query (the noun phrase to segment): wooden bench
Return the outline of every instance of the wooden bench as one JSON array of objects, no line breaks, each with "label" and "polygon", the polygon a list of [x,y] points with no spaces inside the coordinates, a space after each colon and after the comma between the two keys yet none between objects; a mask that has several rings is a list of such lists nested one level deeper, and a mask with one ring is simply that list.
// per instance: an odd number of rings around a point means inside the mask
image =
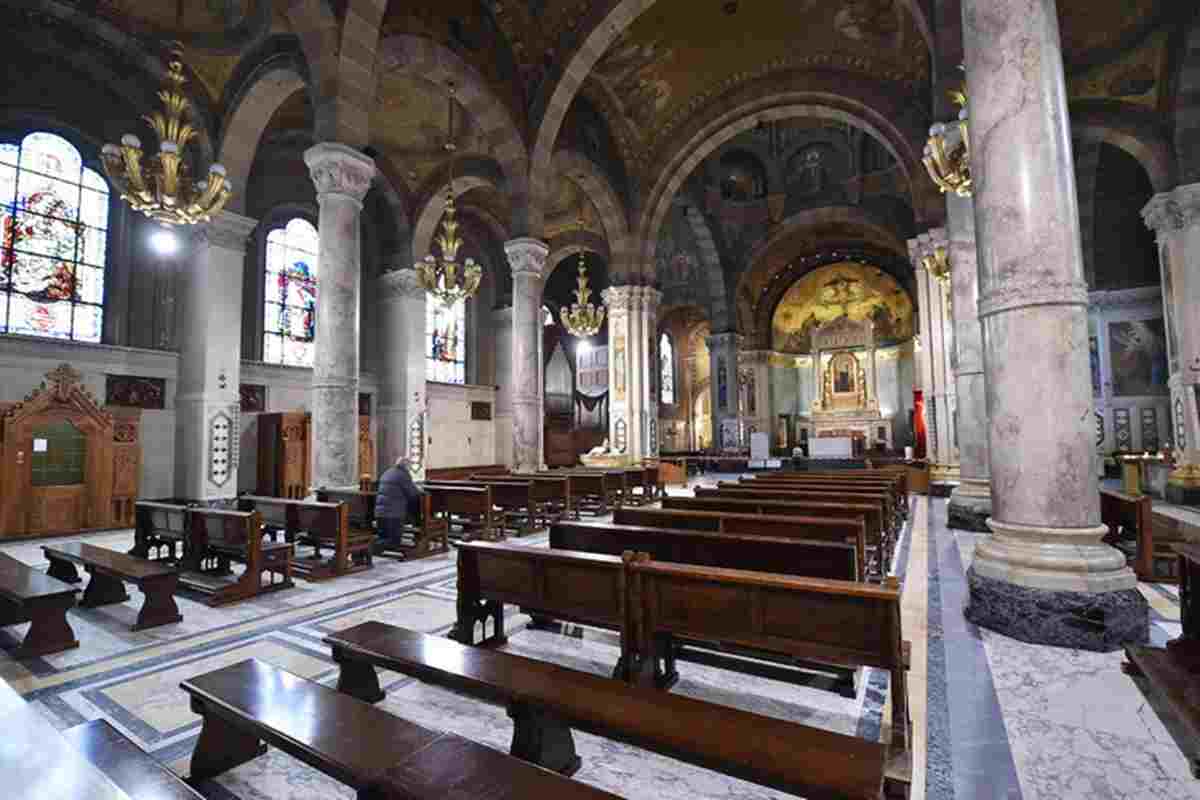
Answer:
[{"label": "wooden bench", "polygon": [[1150,582],[1178,582],[1175,572],[1175,553],[1168,547],[1156,548],[1153,526],[1152,501],[1149,495],[1132,496],[1118,491],[1100,489],[1101,522],[1109,527],[1109,533],[1105,540],[1123,552],[1140,580]]},{"label": "wooden bench", "polygon": [[[293,587],[292,566],[293,544],[264,540],[262,517],[256,510],[248,512],[205,508],[188,508],[188,538],[179,579],[180,584],[207,596],[207,605],[214,606],[240,601],[265,592]],[[232,579],[231,560],[243,563],[245,568],[241,576]]]},{"label": "wooden bench", "polygon": [[491,491],[495,523],[500,532],[511,530],[515,536],[523,536],[537,529],[537,523],[541,516],[538,512],[540,503],[535,492],[534,481],[509,478],[493,479],[483,476],[475,476],[468,480],[456,481],[441,481],[438,485],[455,485],[481,487],[489,487]]},{"label": "wooden bench", "polygon": [[175,567],[80,542],[70,542],[57,545],[45,545],[42,549],[49,563],[49,575],[72,585],[81,581],[75,565],[82,565],[91,576],[79,605],[85,609],[124,602],[129,599],[123,583],[134,583],[145,597],[136,621],[132,627],[134,631],[182,621],[182,617],[174,599],[174,593],[178,584],[178,571]]},{"label": "wooden bench", "polygon": [[29,622],[30,626],[21,644],[13,654],[17,658],[50,654],[78,647],[79,643],[66,618],[67,611],[75,605],[77,589],[71,585],[48,575],[4,553],[0,553],[0,627]]},{"label": "wooden bench", "polygon": [[135,544],[128,554],[140,558],[177,562],[187,541],[188,505],[139,500],[135,504]]},{"label": "wooden bench", "polygon": [[879,577],[877,553],[871,548],[866,537],[866,526],[862,517],[831,517],[802,513],[753,513],[743,514],[723,512],[668,509],[618,509],[613,516],[614,524],[759,536],[767,536],[839,543],[853,542],[857,561],[867,575]]},{"label": "wooden bench", "polygon": [[721,497],[780,501],[817,500],[853,503],[870,502],[878,503],[886,524],[885,529],[890,536],[898,534],[904,524],[889,492],[849,488],[841,486],[750,484],[731,484],[719,486]]},{"label": "wooden bench", "polygon": [[544,527],[555,521],[568,518],[578,518],[578,514],[574,507],[570,475],[549,476],[543,473],[522,473],[505,476],[473,476],[471,480],[492,483],[509,483],[527,481],[532,482],[532,499],[536,509],[535,527]]},{"label": "wooden bench", "polygon": [[[811,500],[797,498],[786,502],[798,511],[815,516],[842,517],[851,518],[862,516],[865,522],[868,547],[877,547],[886,541],[890,533],[885,524],[886,518],[881,504],[832,500]],[[735,513],[774,513],[762,503],[748,496],[740,496],[728,493],[720,489],[697,487],[694,491],[695,497],[664,497],[661,505],[662,509],[677,510],[720,511]]]},{"label": "wooden bench", "polygon": [[[833,477],[822,477],[791,479],[784,479],[755,477],[747,478],[740,478],[736,485],[745,488],[756,488],[761,489],[818,491],[835,490],[840,493],[864,494],[871,493],[885,493],[890,511],[898,519],[902,520],[907,517],[908,511],[907,496],[900,493],[896,482],[890,481],[846,480]],[[731,489],[735,484],[718,483],[718,486],[729,485]]]},{"label": "wooden bench", "polygon": [[505,465],[495,464],[497,465],[483,465],[426,469],[425,480],[429,482],[451,481],[467,479],[474,475],[502,476],[510,474],[511,470]]},{"label": "wooden bench", "polygon": [[430,800],[448,798],[488,800],[514,800],[541,797],[571,800],[612,800],[611,795],[461,737],[432,730],[254,658],[183,681],[182,687],[190,696],[192,710],[203,717],[203,725],[191,759],[190,781],[207,780],[262,755],[268,744],[358,791],[359,800]]},{"label": "wooden bench", "polygon": [[[447,552],[449,547],[445,521],[433,517],[430,496],[424,494],[420,500],[421,510],[418,523],[408,522],[402,527],[400,543],[388,541],[382,554],[398,554],[409,560],[419,559]],[[317,491],[317,499],[324,502],[342,502],[347,503],[351,533],[357,530],[377,534],[375,510],[378,492],[374,489],[353,491],[352,490],[322,489]]]},{"label": "wooden bench", "polygon": [[[374,530],[357,529],[351,533],[349,522],[349,507],[346,503],[312,501],[244,494],[238,497],[239,510],[260,512],[266,531],[275,539],[280,538],[295,545],[305,545],[312,548],[311,555],[293,557],[293,571],[308,580],[321,580],[372,568],[372,545],[375,539]],[[323,551],[328,551],[332,554],[327,557]]]},{"label": "wooden bench", "polygon": [[132,800],[204,800],[202,796],[167,768],[131,741],[104,719],[97,719],[76,726],[62,732],[62,736],[86,759],[103,773]]},{"label": "wooden bench", "polygon": [[[517,605],[538,624],[557,619],[621,631],[625,628],[625,572],[621,557],[549,550],[545,548],[475,542],[458,545],[458,585],[457,618],[450,637],[465,644],[485,643],[491,645],[506,642],[503,608],[505,604]],[[628,655],[623,643],[620,658],[613,671],[615,677],[624,677]],[[493,624],[490,635],[486,626],[489,621]]]},{"label": "wooden bench", "polygon": [[634,625],[639,653],[666,654],[667,663],[660,666],[643,657],[638,663],[634,680],[647,686],[674,672],[672,638],[709,640],[841,666],[878,668],[890,672],[892,709],[890,758],[892,773],[904,784],[911,774],[911,726],[907,690],[908,648],[901,635],[900,590],[893,580],[888,586],[657,562],[639,553],[630,565],[631,614],[640,615]]},{"label": "wooden bench", "polygon": [[550,530],[550,549],[576,551],[619,556],[628,551],[647,552],[654,560],[703,566],[714,566],[853,581],[865,579],[853,536],[843,543],[782,537],[657,528],[597,522],[566,522],[553,525]]},{"label": "wooden bench", "polygon": [[609,477],[603,472],[581,472],[557,470],[551,474],[568,478],[571,483],[571,490],[577,517],[582,510],[595,515],[603,515],[608,513],[611,506],[620,506],[619,489],[610,483]]},{"label": "wooden bench", "polygon": [[488,701],[506,705],[514,724],[511,754],[549,768],[570,771],[578,765],[571,729],[577,729],[813,800],[880,800],[886,748],[881,744],[673,694],[627,684],[503,652],[474,647],[377,622],[367,622],[325,637],[341,670],[339,689],[355,696],[382,698],[374,667],[396,671]]},{"label": "wooden bench", "polygon": [[463,541],[470,541],[479,538],[486,540],[498,540],[504,537],[503,530],[495,525],[493,495],[490,487],[426,482],[422,487],[430,499],[430,512],[434,518],[445,524],[446,536],[454,536],[456,532]]},{"label": "wooden bench", "polygon": [[908,467],[904,465],[859,469],[833,470],[818,470],[776,471],[761,473],[762,477],[779,477],[786,478],[793,475],[819,477],[834,477],[852,479],[890,479],[898,481],[901,493],[907,494],[909,490],[908,485]]}]

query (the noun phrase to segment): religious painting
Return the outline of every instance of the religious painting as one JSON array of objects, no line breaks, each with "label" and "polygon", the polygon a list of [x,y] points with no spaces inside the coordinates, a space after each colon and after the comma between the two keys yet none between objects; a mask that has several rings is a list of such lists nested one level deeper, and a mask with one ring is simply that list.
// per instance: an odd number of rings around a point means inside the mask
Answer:
[{"label": "religious painting", "polygon": [[728,409],[727,384],[727,374],[726,361],[724,356],[718,356],[718,373],[717,378],[718,400],[717,404],[718,410]]},{"label": "religious painting", "polygon": [[106,405],[119,406],[157,410],[165,408],[165,379],[118,375],[106,375]]},{"label": "religious painting", "polygon": [[593,76],[612,91],[614,96],[620,99],[625,116],[638,128],[650,127],[659,112],[667,105],[672,95],[672,88],[661,72],[661,68],[673,60],[675,55],[674,49],[663,45],[660,40],[636,41],[630,29],[626,29],[613,43],[594,68]]},{"label": "religious painting", "polygon": [[624,336],[616,336],[614,343],[614,356],[615,388],[616,400],[621,401],[625,400],[626,384],[625,368],[626,366],[626,340]]},{"label": "religious painting", "polygon": [[239,387],[240,408],[243,413],[260,413],[266,410],[266,385],[241,384]]},{"label": "religious painting", "polygon": [[913,303],[907,292],[889,275],[878,268],[855,262],[842,262],[815,269],[802,277],[791,286],[777,305],[772,321],[772,346],[775,351],[794,353],[810,353],[813,347],[812,336],[821,325],[842,316],[857,322],[868,321],[873,324],[875,341],[882,346],[906,341],[913,336]]},{"label": "religious painting", "polygon": [[1089,337],[1089,346],[1091,378],[1093,393],[1096,397],[1101,394],[1101,370],[1099,348],[1099,339],[1095,336]]},{"label": "religious painting", "polygon": [[1114,396],[1124,396],[1165,395],[1169,393],[1168,386],[1169,376],[1164,325],[1162,318],[1147,320],[1109,322],[1110,348],[1110,362]]}]

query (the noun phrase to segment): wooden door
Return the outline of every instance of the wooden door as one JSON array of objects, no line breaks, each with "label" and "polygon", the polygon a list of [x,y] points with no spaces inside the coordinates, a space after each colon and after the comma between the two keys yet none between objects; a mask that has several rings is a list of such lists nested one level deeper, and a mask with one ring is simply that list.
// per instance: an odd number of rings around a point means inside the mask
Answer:
[{"label": "wooden door", "polygon": [[32,429],[32,442],[30,462],[30,498],[27,507],[26,527],[29,534],[75,531],[88,526],[88,494],[86,485],[88,446],[87,436],[69,420],[61,419],[35,425]]}]

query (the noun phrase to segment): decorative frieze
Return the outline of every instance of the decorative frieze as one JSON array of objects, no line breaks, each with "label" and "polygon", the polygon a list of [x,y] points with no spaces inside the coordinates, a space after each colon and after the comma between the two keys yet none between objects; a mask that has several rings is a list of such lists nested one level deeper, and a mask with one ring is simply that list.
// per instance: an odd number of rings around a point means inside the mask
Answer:
[{"label": "decorative frieze", "polygon": [[106,405],[156,410],[165,409],[165,379],[159,378],[119,375],[106,375]]}]

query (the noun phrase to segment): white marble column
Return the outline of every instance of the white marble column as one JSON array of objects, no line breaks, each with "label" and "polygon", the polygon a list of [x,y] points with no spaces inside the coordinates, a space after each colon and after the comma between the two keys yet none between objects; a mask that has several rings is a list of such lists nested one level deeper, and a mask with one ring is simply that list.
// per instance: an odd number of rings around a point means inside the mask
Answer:
[{"label": "white marble column", "polygon": [[1108,528],[1101,524],[1097,478],[1092,467],[1094,430],[1086,313],[1088,298],[1083,272],[1075,182],[1056,6],[1053,0],[964,0],[963,9],[980,282],[978,312],[982,324],[993,495],[992,536],[978,542],[968,575],[970,598],[964,613],[970,621],[1025,641],[1107,651],[1148,637],[1148,608],[1122,553],[1100,542]]},{"label": "white marble column", "polygon": [[492,332],[495,338],[495,380],[498,387],[496,392],[494,422],[495,426],[496,462],[512,468],[514,464],[513,455],[513,366],[513,310],[510,305],[492,311]]},{"label": "white marble column", "polygon": [[634,435],[630,454],[636,459],[652,458],[658,455],[657,436],[658,425],[657,378],[659,365],[655,356],[657,352],[657,310],[663,294],[650,286],[634,287],[630,323],[630,335],[631,351],[629,384],[630,388],[630,419],[638,422],[631,431]]},{"label": "white marble column", "polygon": [[944,228],[935,228],[908,241],[910,255],[917,277],[922,346],[920,374],[924,396],[927,433],[927,457],[931,465],[931,478],[939,489],[930,489],[940,496],[946,496],[959,480],[958,456],[955,445],[953,410],[956,398],[952,365],[951,300],[947,288],[925,268],[924,259],[933,255],[937,249],[950,247]]},{"label": "white marble column", "polygon": [[[773,447],[776,440],[773,436],[773,406],[770,383],[769,363],[770,351],[747,351],[739,353],[739,364],[744,376],[751,382],[746,391],[747,405],[745,422],[747,432],[752,426],[757,431],[767,433]],[[797,368],[797,376],[801,372]]]},{"label": "white marble column", "polygon": [[360,303],[361,257],[360,215],[363,201],[375,174],[374,161],[351,147],[325,141],[304,152],[304,159],[316,188],[319,210],[319,261],[315,349],[312,383],[312,413],[313,487],[358,487],[359,478],[358,455],[358,399],[360,356]]},{"label": "white marble column", "polygon": [[1156,195],[1142,212],[1147,225],[1156,231],[1159,249],[1165,325],[1170,366],[1171,418],[1171,439],[1180,462],[1168,481],[1167,496],[1172,503],[1200,505],[1200,184],[1190,184]]},{"label": "white marble column", "polygon": [[634,286],[612,286],[602,291],[601,296],[606,307],[609,330],[608,340],[609,358],[609,445],[613,453],[631,453],[632,433],[632,390],[630,383],[631,318],[634,301]]},{"label": "white marble column", "polygon": [[257,221],[229,212],[222,212],[193,233],[189,263],[180,271],[179,295],[183,307],[176,324],[180,349],[178,394],[176,400],[176,452],[178,465],[175,492],[180,499],[201,502],[236,497],[238,462],[243,281],[247,238]]},{"label": "white marble column", "polygon": [[[377,280],[376,289],[379,306],[380,397],[378,413],[382,431],[383,446],[380,455],[379,474],[398,459],[410,457],[410,426],[426,409],[425,321],[427,293],[419,281],[415,270],[407,266],[385,272]],[[422,424],[421,461],[414,474],[417,480],[423,479],[425,464],[424,440],[428,435]]]},{"label": "white marble column", "polygon": [[512,336],[512,424],[513,470],[519,472],[537,471],[543,462],[541,449],[543,421],[541,417],[543,387],[541,382],[542,368],[540,350],[542,317],[541,306],[544,283],[544,271],[548,248],[544,242],[530,238],[519,238],[506,242],[505,247],[513,277]]},{"label": "white marble column", "polygon": [[953,314],[955,328],[957,425],[960,483],[952,492],[948,509],[948,525],[952,527],[989,533],[986,521],[991,514],[990,464],[985,380],[982,353],[982,333],[978,318],[978,272],[973,201],[951,193],[947,195],[949,255],[952,272]]},{"label": "white marble column", "polygon": [[706,341],[710,351],[711,375],[710,389],[713,424],[713,442],[716,449],[736,448],[745,444],[739,440],[738,377],[738,356],[742,337],[733,331],[710,335]]}]

